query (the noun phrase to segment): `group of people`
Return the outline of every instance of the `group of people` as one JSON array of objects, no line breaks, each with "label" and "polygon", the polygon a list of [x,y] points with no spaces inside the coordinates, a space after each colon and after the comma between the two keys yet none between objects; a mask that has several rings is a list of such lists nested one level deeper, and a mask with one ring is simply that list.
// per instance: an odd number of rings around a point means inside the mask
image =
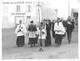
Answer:
[{"label": "group of people", "polygon": [[60,46],[62,42],[63,37],[67,34],[69,45],[71,42],[71,38],[74,27],[74,22],[75,24],[74,19],[71,19],[70,16],[67,20],[67,21],[62,20],[64,19],[58,18],[57,19],[55,22],[54,19],[52,23],[50,20],[42,21],[40,24],[36,25],[35,26],[34,21],[31,21],[27,29],[24,25],[23,25],[21,20],[20,19],[19,24],[16,28],[15,33],[17,34],[17,38],[16,43],[17,47],[21,47],[21,46],[25,45],[25,36],[27,33],[27,35],[29,39],[28,45],[30,45],[32,47],[39,43],[40,47],[40,50],[38,51],[43,51],[43,48],[46,46],[51,46],[51,33],[53,37],[55,40],[55,44],[56,42],[57,46]]}]

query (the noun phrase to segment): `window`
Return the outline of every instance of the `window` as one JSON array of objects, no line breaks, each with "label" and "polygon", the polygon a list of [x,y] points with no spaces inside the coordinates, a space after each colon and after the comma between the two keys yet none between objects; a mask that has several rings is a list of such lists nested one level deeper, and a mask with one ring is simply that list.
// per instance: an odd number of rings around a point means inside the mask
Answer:
[{"label": "window", "polygon": [[8,13],[9,9],[8,11],[8,7],[9,6],[5,5],[3,7],[3,13]]},{"label": "window", "polygon": [[29,4],[28,6],[28,12],[32,11],[31,10],[31,6]]},{"label": "window", "polygon": [[27,12],[31,12],[31,5],[27,5]]},{"label": "window", "polygon": [[18,4],[17,9],[17,10],[15,11],[20,12],[20,4],[19,6]]},{"label": "window", "polygon": [[9,23],[8,20],[9,20],[8,16],[3,16],[3,22],[1,23],[5,24]]},{"label": "window", "polygon": [[32,16],[27,16],[28,19],[32,18],[30,17]]}]

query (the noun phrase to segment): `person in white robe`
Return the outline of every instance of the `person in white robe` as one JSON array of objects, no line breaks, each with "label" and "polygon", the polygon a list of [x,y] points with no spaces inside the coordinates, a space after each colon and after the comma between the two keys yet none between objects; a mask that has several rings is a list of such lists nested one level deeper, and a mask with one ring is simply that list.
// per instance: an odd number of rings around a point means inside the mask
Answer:
[{"label": "person in white robe", "polygon": [[55,44],[56,42],[58,46],[60,46],[62,42],[63,37],[65,33],[65,28],[62,23],[61,21],[60,23],[60,18],[58,18],[57,21],[54,26],[55,36]]},{"label": "person in white robe", "polygon": [[21,19],[19,22],[19,26],[18,24],[15,30],[15,34],[17,35],[16,43],[17,47],[21,47],[21,46],[25,45],[25,35],[27,31],[25,25],[24,27],[24,23],[23,25]]}]

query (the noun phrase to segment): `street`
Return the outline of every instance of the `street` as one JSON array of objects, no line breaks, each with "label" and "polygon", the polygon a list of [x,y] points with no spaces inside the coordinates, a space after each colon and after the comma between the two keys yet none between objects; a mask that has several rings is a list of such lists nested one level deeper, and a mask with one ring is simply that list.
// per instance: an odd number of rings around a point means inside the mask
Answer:
[{"label": "street", "polygon": [[72,40],[71,44],[68,43],[67,36],[63,38],[65,39],[62,40],[62,45],[60,47],[56,47],[55,43],[54,42],[54,38],[52,38],[52,45],[48,47],[45,47],[43,52],[40,52],[39,50],[39,46],[38,43],[35,47],[31,47],[27,44],[28,40],[27,42],[28,38],[26,36],[26,45],[23,47],[16,47],[16,37],[15,32],[14,34],[15,29],[2,29],[2,58],[5,59],[77,59],[78,57],[78,30],[79,29],[75,28],[72,35]]}]

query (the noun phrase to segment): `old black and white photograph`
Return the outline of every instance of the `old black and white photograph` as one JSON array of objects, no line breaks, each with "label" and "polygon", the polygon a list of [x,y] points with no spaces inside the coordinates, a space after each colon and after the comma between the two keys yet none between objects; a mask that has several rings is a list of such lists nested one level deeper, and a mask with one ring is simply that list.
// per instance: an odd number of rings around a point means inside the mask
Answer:
[{"label": "old black and white photograph", "polygon": [[78,44],[79,44],[78,35],[78,29],[79,19],[78,21],[79,16],[79,12],[78,7],[79,9],[80,1],[78,0],[2,0],[3,11],[2,12],[2,57],[3,61],[5,59],[79,59],[79,53],[78,48],[80,48]]}]

